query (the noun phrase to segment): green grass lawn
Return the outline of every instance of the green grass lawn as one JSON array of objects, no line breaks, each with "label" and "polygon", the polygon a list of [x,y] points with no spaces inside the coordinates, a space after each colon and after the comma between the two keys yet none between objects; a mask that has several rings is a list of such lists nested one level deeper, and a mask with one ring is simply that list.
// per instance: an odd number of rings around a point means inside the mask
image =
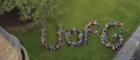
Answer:
[{"label": "green grass lawn", "polygon": [[[73,28],[71,27],[75,27],[81,29],[82,29],[84,25],[88,23],[91,19],[98,19],[99,21],[102,25],[103,26],[106,23],[110,21],[114,21],[118,20],[122,21],[125,25],[126,32],[125,35],[124,34],[126,40],[130,37],[133,32],[140,22],[140,6],[138,6],[140,1],[140,0],[59,0],[59,4],[60,10],[57,12],[61,12],[61,14],[53,17],[52,18],[48,18],[49,20],[47,21],[48,25],[48,33],[47,33],[49,41],[50,44],[54,45],[56,38],[55,32],[56,28],[56,23],[58,22],[62,24],[66,31],[67,30]],[[115,55],[116,55],[117,51],[113,51],[112,49],[108,48],[107,48],[100,43],[100,36],[97,36],[89,34],[88,39],[89,44],[86,46],[82,46],[78,48],[70,47],[66,47],[64,43],[63,46],[63,47],[57,51],[53,52],[48,51],[48,50],[43,48],[40,41],[40,29],[38,25],[24,32],[14,32],[14,33],[21,41],[21,42],[27,50],[31,59],[32,60],[112,60]],[[101,31],[103,27],[100,28]],[[64,41],[66,40],[64,39],[63,39]],[[114,32],[117,30],[113,31]]]}]

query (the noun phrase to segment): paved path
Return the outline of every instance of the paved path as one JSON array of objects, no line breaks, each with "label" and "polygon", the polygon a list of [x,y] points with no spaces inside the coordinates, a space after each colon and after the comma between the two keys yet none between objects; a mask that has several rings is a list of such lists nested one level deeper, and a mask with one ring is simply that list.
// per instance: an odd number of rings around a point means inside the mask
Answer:
[{"label": "paved path", "polygon": [[138,26],[137,30],[136,30],[126,43],[124,45],[120,51],[118,53],[114,59],[115,60],[130,60],[134,54],[134,53],[137,49],[140,41],[140,26]]},{"label": "paved path", "polygon": [[140,60],[140,45],[139,45],[133,56],[133,59],[130,60]]}]

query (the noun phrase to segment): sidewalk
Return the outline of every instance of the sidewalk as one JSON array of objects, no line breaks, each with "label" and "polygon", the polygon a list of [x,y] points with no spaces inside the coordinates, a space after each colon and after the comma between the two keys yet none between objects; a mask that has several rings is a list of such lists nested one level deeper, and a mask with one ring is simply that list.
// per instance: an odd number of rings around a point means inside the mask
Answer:
[{"label": "sidewalk", "polygon": [[138,47],[140,40],[140,27],[139,25],[137,29],[130,38],[124,45],[120,51],[118,53],[114,59],[115,60],[130,60],[134,54]]}]

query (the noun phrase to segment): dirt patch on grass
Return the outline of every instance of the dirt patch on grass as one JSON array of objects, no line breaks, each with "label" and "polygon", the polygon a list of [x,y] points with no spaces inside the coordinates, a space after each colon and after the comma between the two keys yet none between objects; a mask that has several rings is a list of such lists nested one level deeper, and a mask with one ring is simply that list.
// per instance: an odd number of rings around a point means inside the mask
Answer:
[{"label": "dirt patch on grass", "polygon": [[0,25],[5,27],[7,29],[11,31],[23,30],[33,27],[35,23],[33,20],[28,20],[24,21],[20,20],[20,15],[17,13],[20,12],[16,9],[12,10],[11,12],[7,13],[3,14],[5,15],[0,15]]},{"label": "dirt patch on grass", "polygon": [[0,15],[0,25],[7,26],[20,26],[28,24],[34,21],[32,20],[28,20],[24,21],[20,20],[19,16],[20,17],[21,16],[17,13],[20,12],[16,9],[12,10],[11,12],[7,13],[3,14],[5,15]]}]

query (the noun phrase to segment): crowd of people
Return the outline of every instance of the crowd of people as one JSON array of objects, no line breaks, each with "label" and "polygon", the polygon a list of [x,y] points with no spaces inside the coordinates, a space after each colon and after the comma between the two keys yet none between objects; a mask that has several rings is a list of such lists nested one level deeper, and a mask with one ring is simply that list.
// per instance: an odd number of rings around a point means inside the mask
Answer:
[{"label": "crowd of people", "polygon": [[[65,32],[64,31],[62,27],[62,24],[59,24],[57,25],[56,34],[57,35],[56,44],[53,46],[49,44],[48,45],[48,40],[46,38],[46,29],[47,31],[46,27],[46,23],[43,21],[41,24],[41,39],[42,45],[50,51],[53,51],[59,49],[61,46],[62,48],[62,38],[63,40],[62,36],[64,32],[66,40],[66,42],[65,40],[67,46],[71,46],[73,45],[75,47],[79,47],[80,45],[84,45],[84,46],[88,44],[88,40],[87,36],[88,38],[88,33],[92,33],[96,35],[100,34],[99,33],[97,29],[101,26],[100,25],[97,20],[92,20],[86,25],[85,25],[83,30],[80,30],[76,28],[72,28],[72,29]],[[124,36],[123,35],[125,31],[124,26],[122,22],[117,21],[115,22],[111,22],[107,24],[105,24],[103,31],[101,35],[101,43],[106,46],[112,48],[113,50],[117,50],[121,48],[122,45],[124,40]],[[109,29],[114,28],[114,27],[118,27],[120,31],[118,32],[120,33],[114,33],[116,34],[112,35],[112,40],[118,41],[118,42],[114,44],[110,42],[109,37]],[[71,38],[72,34],[75,34],[77,37],[78,38],[74,40],[76,41],[72,41]],[[94,27],[96,28],[92,28],[92,26]]]},{"label": "crowd of people", "polygon": [[[87,43],[87,36],[86,32],[83,32],[75,28],[74,28],[70,30],[65,32],[66,41],[66,45],[69,46],[74,45],[74,47],[79,47],[81,45],[86,45]],[[77,40],[72,42],[70,38],[72,33],[76,34],[77,38]]]},{"label": "crowd of people", "polygon": [[46,29],[46,25],[45,21],[42,21],[41,24],[41,41],[42,45],[46,48],[48,48],[48,44],[46,38],[46,33],[45,35]]},{"label": "crowd of people", "polygon": [[[124,28],[123,23],[121,22],[115,21],[117,22],[112,22],[107,24],[106,23],[102,33],[101,38],[101,40],[102,44],[113,49],[113,50],[117,50],[121,48],[123,43],[124,39],[123,35],[125,31]],[[118,27],[120,31],[119,33],[115,33],[112,37],[112,39],[118,41],[116,44],[111,43],[109,40],[109,34],[108,30],[114,27]]]},{"label": "crowd of people", "polygon": [[[81,45],[85,45],[83,46],[87,45],[88,41],[87,43],[88,40],[87,39],[88,33],[92,33],[96,35],[98,35],[98,30],[97,30],[99,27],[100,26],[97,20],[94,20],[90,21],[86,26],[85,24],[84,31],[81,31],[75,28],[74,28],[70,30],[65,32],[66,40],[66,44],[67,46],[71,46],[73,43],[74,47],[79,47]],[[73,42],[72,43],[70,37],[72,33],[76,34],[77,36],[77,40]],[[95,31],[92,27],[93,26],[94,27],[96,27]]]},{"label": "crowd of people", "polygon": [[63,31],[62,24],[58,24],[56,34],[57,32],[57,40],[54,50],[59,49],[62,45],[62,35]]},{"label": "crowd of people", "polygon": [[57,37],[56,41],[57,39],[55,46],[53,48],[53,46],[48,44],[48,40],[46,38],[46,32],[45,34],[46,30],[46,25],[44,21],[41,23],[41,39],[42,45],[50,51],[53,51],[59,49],[62,45],[62,37],[63,29],[61,24],[58,24],[57,27],[56,31],[57,29],[56,33]]},{"label": "crowd of people", "polygon": [[[89,33],[92,33],[98,35],[98,30],[97,29],[98,29],[100,25],[97,20],[91,20],[86,26],[85,24],[84,30]],[[92,26],[96,28],[96,29],[93,29]]]}]

